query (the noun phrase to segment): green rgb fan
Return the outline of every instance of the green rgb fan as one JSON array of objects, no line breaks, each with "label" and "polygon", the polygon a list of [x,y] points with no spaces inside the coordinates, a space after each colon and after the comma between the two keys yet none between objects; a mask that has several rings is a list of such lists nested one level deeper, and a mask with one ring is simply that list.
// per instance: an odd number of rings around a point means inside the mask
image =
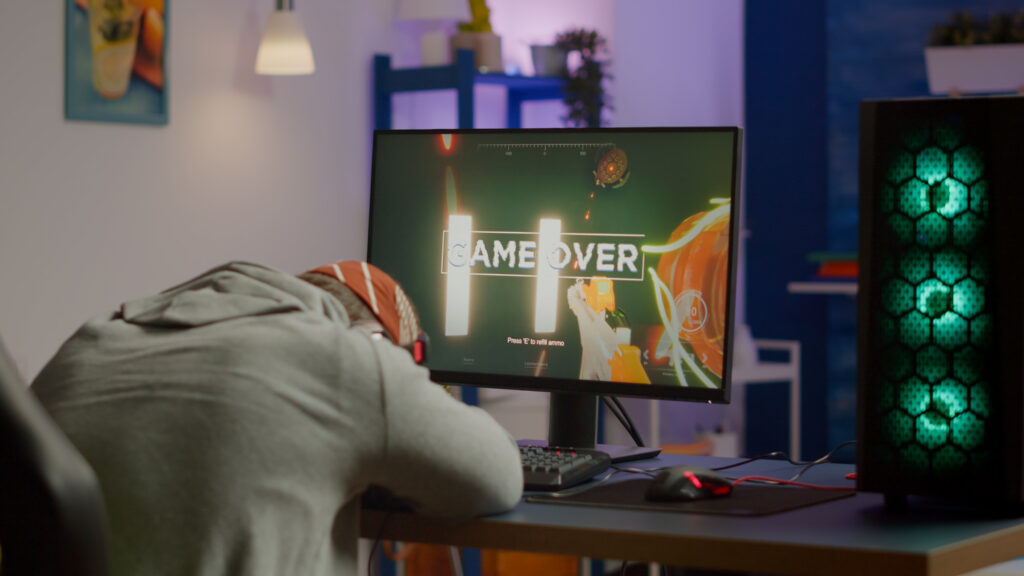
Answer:
[{"label": "green rgb fan", "polygon": [[931,123],[906,131],[886,173],[881,195],[879,293],[880,308],[874,313],[882,356],[875,376],[883,381],[874,403],[881,425],[882,457],[887,464],[918,477],[956,473],[981,473],[991,464],[991,383],[986,378],[986,361],[992,347],[992,312],[986,288],[991,276],[986,230],[989,212],[989,193],[982,151],[968,143],[963,129],[948,123]]}]

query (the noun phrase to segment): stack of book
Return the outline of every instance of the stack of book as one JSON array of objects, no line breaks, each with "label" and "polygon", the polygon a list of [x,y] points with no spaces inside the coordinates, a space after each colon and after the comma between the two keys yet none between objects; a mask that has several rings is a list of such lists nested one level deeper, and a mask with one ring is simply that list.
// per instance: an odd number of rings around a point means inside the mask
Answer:
[{"label": "stack of book", "polygon": [[822,280],[856,280],[858,273],[858,262],[857,253],[814,252],[809,254],[807,258],[809,262],[816,263],[818,266],[815,279]]},{"label": "stack of book", "polygon": [[787,284],[787,291],[791,293],[816,294],[840,294],[855,296],[857,292],[858,261],[856,253],[814,252],[807,255],[807,261],[818,266],[816,270],[810,278],[804,281],[792,281]]}]

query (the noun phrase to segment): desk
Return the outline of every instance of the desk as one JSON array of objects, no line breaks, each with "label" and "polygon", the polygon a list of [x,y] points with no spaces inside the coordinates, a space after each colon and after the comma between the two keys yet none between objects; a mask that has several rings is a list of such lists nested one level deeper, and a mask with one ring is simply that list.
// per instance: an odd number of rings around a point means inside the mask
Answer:
[{"label": "desk", "polygon": [[[752,518],[576,507],[522,502],[508,513],[461,522],[430,520],[415,515],[363,510],[362,537],[376,538],[386,517],[382,538],[402,541],[577,555],[601,559],[623,559],[694,568],[786,574],[873,575],[953,575],[1024,556],[1024,519],[993,519],[971,511],[913,509],[897,516],[884,511],[882,495],[859,493],[852,497],[770,516]],[[808,471],[800,480],[818,484],[853,485],[843,477],[854,469],[852,465],[827,464]],[[797,468],[777,461],[761,461],[724,472],[730,477],[752,474],[788,478]],[[714,468],[737,460],[720,458],[667,455],[638,464],[649,467],[688,463]],[[623,480],[635,476],[619,473]]]}]

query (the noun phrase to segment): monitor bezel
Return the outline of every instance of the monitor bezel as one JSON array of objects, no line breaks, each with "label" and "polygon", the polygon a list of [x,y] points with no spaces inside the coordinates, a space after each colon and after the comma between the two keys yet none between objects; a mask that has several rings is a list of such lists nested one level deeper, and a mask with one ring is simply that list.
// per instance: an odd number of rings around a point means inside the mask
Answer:
[{"label": "monitor bezel", "polygon": [[689,126],[685,127],[615,127],[562,129],[556,128],[496,129],[400,129],[374,130],[372,147],[366,259],[372,263],[374,213],[377,198],[376,193],[377,149],[383,136],[397,135],[488,134],[502,133],[513,134],[589,133],[604,134],[654,132],[681,133],[730,133],[733,137],[733,164],[730,203],[729,237],[730,241],[727,287],[728,292],[726,316],[727,334],[724,345],[722,384],[719,389],[674,386],[633,384],[618,382],[442,370],[429,368],[429,357],[425,366],[430,369],[431,379],[439,384],[533,391],[619,396],[725,404],[730,402],[732,385],[732,358],[735,333],[736,285],[741,199],[742,128],[733,126]]}]

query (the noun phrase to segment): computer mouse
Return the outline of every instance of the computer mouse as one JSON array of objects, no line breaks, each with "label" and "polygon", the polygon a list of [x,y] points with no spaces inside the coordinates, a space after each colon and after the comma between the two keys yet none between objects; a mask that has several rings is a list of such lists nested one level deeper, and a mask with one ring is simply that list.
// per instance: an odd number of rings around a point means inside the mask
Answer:
[{"label": "computer mouse", "polygon": [[647,500],[673,502],[688,501],[727,496],[732,492],[732,483],[715,471],[703,467],[688,465],[677,465],[665,469],[658,473],[648,487],[645,496]]}]

